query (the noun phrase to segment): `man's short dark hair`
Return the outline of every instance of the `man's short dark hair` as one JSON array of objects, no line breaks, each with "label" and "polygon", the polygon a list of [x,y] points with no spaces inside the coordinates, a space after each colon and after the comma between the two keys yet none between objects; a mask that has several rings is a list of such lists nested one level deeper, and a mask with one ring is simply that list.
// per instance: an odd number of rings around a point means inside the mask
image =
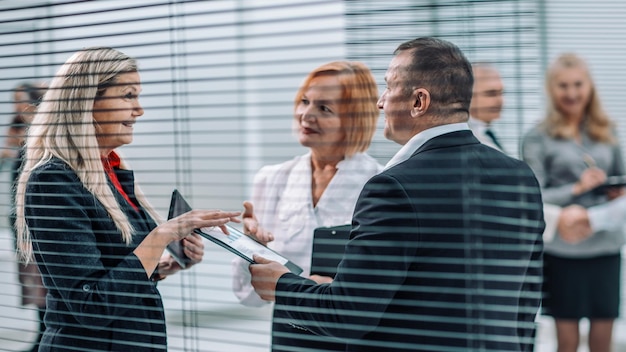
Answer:
[{"label": "man's short dark hair", "polygon": [[469,112],[469,107],[472,96],[473,78],[471,65],[463,53],[456,45],[444,40],[428,37],[422,37],[405,42],[399,45],[394,52],[395,55],[410,49],[412,57],[411,63],[407,70],[407,78],[404,83],[408,90],[418,87],[426,88],[431,94],[431,101],[436,114],[453,114],[459,112]]}]

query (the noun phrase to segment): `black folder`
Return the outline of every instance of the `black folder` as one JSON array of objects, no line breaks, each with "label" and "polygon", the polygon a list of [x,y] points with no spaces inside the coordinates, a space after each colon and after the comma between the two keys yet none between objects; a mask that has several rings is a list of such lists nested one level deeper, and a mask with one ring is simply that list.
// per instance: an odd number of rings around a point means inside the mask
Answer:
[{"label": "black folder", "polygon": [[314,233],[311,266],[311,274],[315,274],[325,276],[334,277],[336,273],[336,268],[342,259],[344,254],[345,246],[349,239],[351,228],[350,224],[336,226],[315,228]]},{"label": "black folder", "polygon": [[[166,248],[170,254],[178,263],[182,268],[186,268],[191,260],[189,257],[187,257],[183,250],[182,240],[171,242]],[[180,194],[175,190],[172,194],[169,209],[168,216],[168,220],[183,214],[191,210],[190,206],[185,202],[180,202],[179,200]]]}]

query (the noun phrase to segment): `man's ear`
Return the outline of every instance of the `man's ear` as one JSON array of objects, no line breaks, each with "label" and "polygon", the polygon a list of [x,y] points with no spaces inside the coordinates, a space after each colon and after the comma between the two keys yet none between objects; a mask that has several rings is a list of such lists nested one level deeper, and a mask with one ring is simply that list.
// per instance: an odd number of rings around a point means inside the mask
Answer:
[{"label": "man's ear", "polygon": [[411,117],[418,117],[426,113],[430,105],[431,100],[429,91],[423,88],[417,88],[412,91],[412,96],[414,104],[411,110]]}]

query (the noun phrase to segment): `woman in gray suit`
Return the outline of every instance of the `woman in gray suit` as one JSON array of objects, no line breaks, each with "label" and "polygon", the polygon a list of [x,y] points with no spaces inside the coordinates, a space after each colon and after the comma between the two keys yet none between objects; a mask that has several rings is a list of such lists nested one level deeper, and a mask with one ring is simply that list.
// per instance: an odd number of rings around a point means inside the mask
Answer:
[{"label": "woman in gray suit", "polygon": [[[550,100],[545,119],[524,137],[522,147],[523,158],[533,169],[541,186],[544,202],[564,207],[574,204],[587,208],[605,203],[623,194],[623,188],[597,189],[610,175],[624,175],[624,164],[612,122],[602,108],[588,68],[583,60],[574,54],[563,54],[549,67],[546,77],[546,87]],[[610,351],[613,323],[619,313],[620,281],[620,248],[624,243],[623,233],[620,229],[599,231],[587,237],[575,239],[559,236],[545,244],[543,312],[555,319],[559,351],[576,351],[579,343],[579,321],[583,318],[590,319],[589,346],[591,352]]]}]

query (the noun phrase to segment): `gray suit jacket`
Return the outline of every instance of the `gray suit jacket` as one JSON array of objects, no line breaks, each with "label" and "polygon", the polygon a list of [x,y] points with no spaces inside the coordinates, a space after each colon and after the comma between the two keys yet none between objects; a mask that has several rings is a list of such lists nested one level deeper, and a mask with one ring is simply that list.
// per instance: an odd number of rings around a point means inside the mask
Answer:
[{"label": "gray suit jacket", "polygon": [[[594,166],[603,170],[608,176],[625,174],[625,169],[621,151],[619,144],[612,144],[596,142],[590,139],[587,135],[583,134],[581,143],[568,139],[557,139],[549,136],[539,125],[528,132],[524,137],[522,143],[522,156],[534,172],[541,186],[544,202],[564,207],[572,204],[576,204],[589,208],[607,203],[608,199],[604,193],[588,192],[578,196],[573,196],[572,189],[592,159]],[[587,239],[576,244],[571,244],[561,240],[560,236],[554,236],[553,240],[546,243],[545,249],[547,253],[568,257],[590,257],[594,256],[619,253],[625,241],[622,226],[605,231],[601,231]],[[620,208],[619,203],[615,203],[616,208],[610,206],[594,210],[594,216],[598,211],[611,213]]]}]

